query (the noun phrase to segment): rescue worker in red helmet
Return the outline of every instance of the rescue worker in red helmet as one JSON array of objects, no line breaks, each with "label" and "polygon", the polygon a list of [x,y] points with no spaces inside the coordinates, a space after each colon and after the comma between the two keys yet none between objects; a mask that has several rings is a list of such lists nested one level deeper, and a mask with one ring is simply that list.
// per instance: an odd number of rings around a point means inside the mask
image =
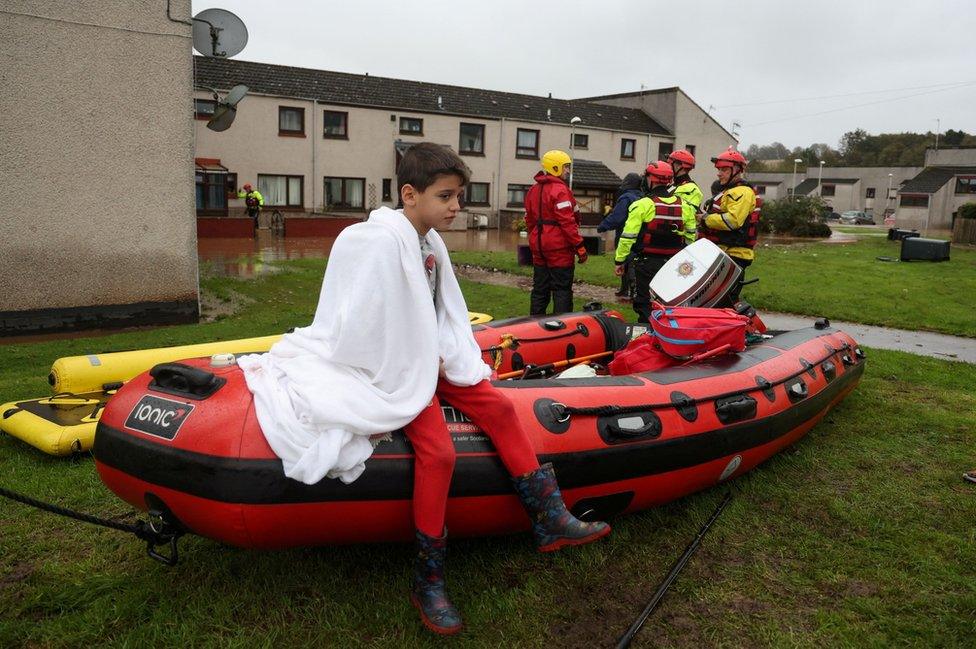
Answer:
[{"label": "rescue worker in red helmet", "polygon": [[264,203],[263,197],[259,191],[253,189],[251,183],[245,183],[242,188],[237,193],[238,198],[245,201],[247,213],[253,220],[255,230],[257,229],[259,216]]},{"label": "rescue worker in red helmet", "polygon": [[674,179],[672,185],[672,193],[681,198],[684,209],[697,220],[697,215],[704,198],[702,190],[690,177],[690,172],[694,169],[696,162],[694,155],[686,149],[680,149],[668,155],[667,161],[671,166],[674,173]]},{"label": "rescue worker in red helmet", "polygon": [[648,188],[646,196],[632,203],[615,254],[615,274],[619,277],[625,273],[625,263],[629,262],[634,269],[635,278],[633,307],[638,316],[638,322],[648,323],[651,311],[650,282],[670,257],[695,240],[695,214],[683,209],[682,200],[668,191],[673,179],[673,170],[667,162],[658,161],[648,165],[645,175]]},{"label": "rescue worker in red helmet", "polygon": [[[748,162],[741,153],[730,147],[727,151],[711,159],[717,170],[719,185],[717,193],[706,202],[700,230],[701,237],[711,239],[734,260],[744,271],[755,259],[754,249],[758,233],[759,212],[754,188],[744,180],[743,175]],[[742,281],[729,296],[733,303],[737,301]]]},{"label": "rescue worker in red helmet", "polygon": [[541,157],[542,170],[535,175],[536,184],[527,191],[525,196],[526,226],[533,263],[533,286],[530,298],[530,315],[545,315],[551,299],[554,314],[573,311],[572,285],[576,261],[585,264],[587,257],[577,218],[577,203],[568,185],[572,161],[569,155],[560,150],[550,150]]}]

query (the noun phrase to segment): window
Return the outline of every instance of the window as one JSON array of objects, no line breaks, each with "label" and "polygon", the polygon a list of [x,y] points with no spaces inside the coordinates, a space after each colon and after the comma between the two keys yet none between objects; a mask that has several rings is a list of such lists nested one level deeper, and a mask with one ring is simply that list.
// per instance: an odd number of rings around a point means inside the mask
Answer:
[{"label": "window", "polygon": [[227,181],[225,173],[204,171],[197,169],[195,174],[196,208],[198,214],[227,215]]},{"label": "window", "polygon": [[226,194],[228,199],[237,198],[237,173],[227,173],[226,178]]},{"label": "window", "polygon": [[423,135],[423,119],[406,117],[401,117],[399,123],[399,130],[400,134],[415,135]]},{"label": "window", "polygon": [[976,193],[976,176],[958,176],[956,180],[955,194],[972,194]]},{"label": "window", "polygon": [[695,145],[689,144],[685,144],[685,149],[694,156],[695,154]]},{"label": "window", "polygon": [[755,194],[761,196],[766,194],[767,189],[765,185],[756,185],[755,188]]},{"label": "window", "polygon": [[305,133],[304,126],[304,108],[289,107],[279,106],[279,135],[294,136],[299,136],[304,137]]},{"label": "window", "polygon": [[900,206],[904,207],[928,208],[928,195],[924,194],[902,194],[900,198]]},{"label": "window", "polygon": [[470,205],[487,206],[489,203],[488,199],[489,193],[489,183],[473,182],[467,185],[465,196],[465,204]]},{"label": "window", "polygon": [[287,207],[300,208],[303,204],[303,176],[277,175],[268,175],[258,174],[258,191],[263,195],[265,207]]},{"label": "window", "polygon": [[865,197],[868,199],[874,199],[876,195],[876,191],[874,187],[867,187],[866,190]]},{"label": "window", "polygon": [[348,119],[348,112],[324,110],[323,113],[323,138],[348,139],[348,133],[347,129]]},{"label": "window", "polygon": [[517,129],[516,158],[539,158],[539,130],[523,129]]},{"label": "window", "polygon": [[588,149],[588,134],[582,134],[576,133],[573,134],[572,147],[576,149]]},{"label": "window", "polygon": [[634,160],[635,156],[636,140],[632,139],[621,139],[620,158],[623,160]]},{"label": "window", "polygon": [[365,200],[365,178],[358,178],[326,177],[324,181],[324,192],[326,207],[334,208],[360,210],[364,208]]},{"label": "window", "polygon": [[531,186],[529,185],[513,184],[509,184],[507,188],[507,206],[516,206],[520,207],[524,206],[525,196],[526,193]]},{"label": "window", "polygon": [[194,99],[194,115],[196,119],[208,120],[213,116],[216,109],[216,101],[203,99]]},{"label": "window", "polygon": [[820,196],[828,196],[832,197],[835,196],[835,185],[831,184],[822,184],[820,190]]},{"label": "window", "polygon": [[382,181],[382,201],[387,202],[392,202],[392,179],[388,178],[384,178]]},{"label": "window", "polygon": [[673,152],[673,143],[665,142],[660,142],[658,150],[658,160],[666,160],[667,156]]},{"label": "window", "polygon": [[483,124],[465,123],[460,123],[460,139],[458,152],[463,155],[484,155],[484,132],[485,128]]}]

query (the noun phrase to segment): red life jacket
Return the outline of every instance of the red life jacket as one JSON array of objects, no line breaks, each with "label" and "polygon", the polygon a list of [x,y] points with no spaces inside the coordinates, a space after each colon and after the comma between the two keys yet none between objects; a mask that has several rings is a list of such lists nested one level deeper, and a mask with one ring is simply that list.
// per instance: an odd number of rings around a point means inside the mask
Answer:
[{"label": "red life jacket", "polygon": [[[750,213],[742,227],[734,230],[713,230],[703,224],[699,231],[700,236],[722,246],[754,249],[757,241],[759,230],[759,222],[761,215],[762,199],[756,195],[754,210]],[[720,206],[725,189],[712,198],[712,204],[709,212],[713,214],[722,214]],[[750,184],[740,180],[726,188],[727,189],[738,186],[747,186],[754,190]]]},{"label": "red life jacket", "polygon": [[659,202],[658,197],[650,196],[655,205],[655,215],[652,220],[643,222],[637,238],[638,254],[645,255],[672,256],[685,247],[685,238],[677,232],[684,229],[682,214],[682,200],[676,196],[674,203]]}]

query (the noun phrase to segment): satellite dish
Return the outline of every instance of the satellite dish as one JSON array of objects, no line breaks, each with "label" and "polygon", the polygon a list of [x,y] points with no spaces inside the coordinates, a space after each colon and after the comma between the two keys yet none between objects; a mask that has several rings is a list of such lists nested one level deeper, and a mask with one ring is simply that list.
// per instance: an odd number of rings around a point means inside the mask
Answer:
[{"label": "satellite dish", "polygon": [[233,87],[225,96],[224,100],[220,101],[216,92],[214,92],[214,96],[217,101],[217,106],[213,116],[207,123],[207,127],[214,131],[221,132],[228,129],[232,124],[236,116],[236,106],[246,94],[249,88],[245,85],[241,84]]},{"label": "satellite dish", "polygon": [[202,11],[193,18],[192,35],[193,48],[205,56],[220,57],[229,57],[240,53],[246,45],[248,39],[247,28],[241,19],[229,11],[214,8]]}]

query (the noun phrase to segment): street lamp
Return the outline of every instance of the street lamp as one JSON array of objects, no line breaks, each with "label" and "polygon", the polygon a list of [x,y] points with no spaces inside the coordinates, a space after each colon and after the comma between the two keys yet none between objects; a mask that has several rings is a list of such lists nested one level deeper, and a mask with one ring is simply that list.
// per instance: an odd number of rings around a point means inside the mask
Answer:
[{"label": "street lamp", "polygon": [[579,116],[575,116],[570,119],[571,131],[571,156],[572,161],[569,185],[570,190],[572,190],[573,184],[573,170],[575,167],[575,126],[583,121]]},{"label": "street lamp", "polygon": [[801,159],[794,159],[793,173],[792,177],[791,186],[792,187],[791,192],[791,200],[795,199],[795,193],[796,185],[795,180],[797,163],[798,164],[804,161]]},{"label": "street lamp", "polygon": [[885,216],[883,218],[887,217],[890,203],[891,199],[891,191],[893,174],[888,172],[888,186],[886,198]]},{"label": "street lamp", "polygon": [[826,161],[820,160],[819,163],[818,187],[818,196],[822,196],[822,175],[823,167]]}]

